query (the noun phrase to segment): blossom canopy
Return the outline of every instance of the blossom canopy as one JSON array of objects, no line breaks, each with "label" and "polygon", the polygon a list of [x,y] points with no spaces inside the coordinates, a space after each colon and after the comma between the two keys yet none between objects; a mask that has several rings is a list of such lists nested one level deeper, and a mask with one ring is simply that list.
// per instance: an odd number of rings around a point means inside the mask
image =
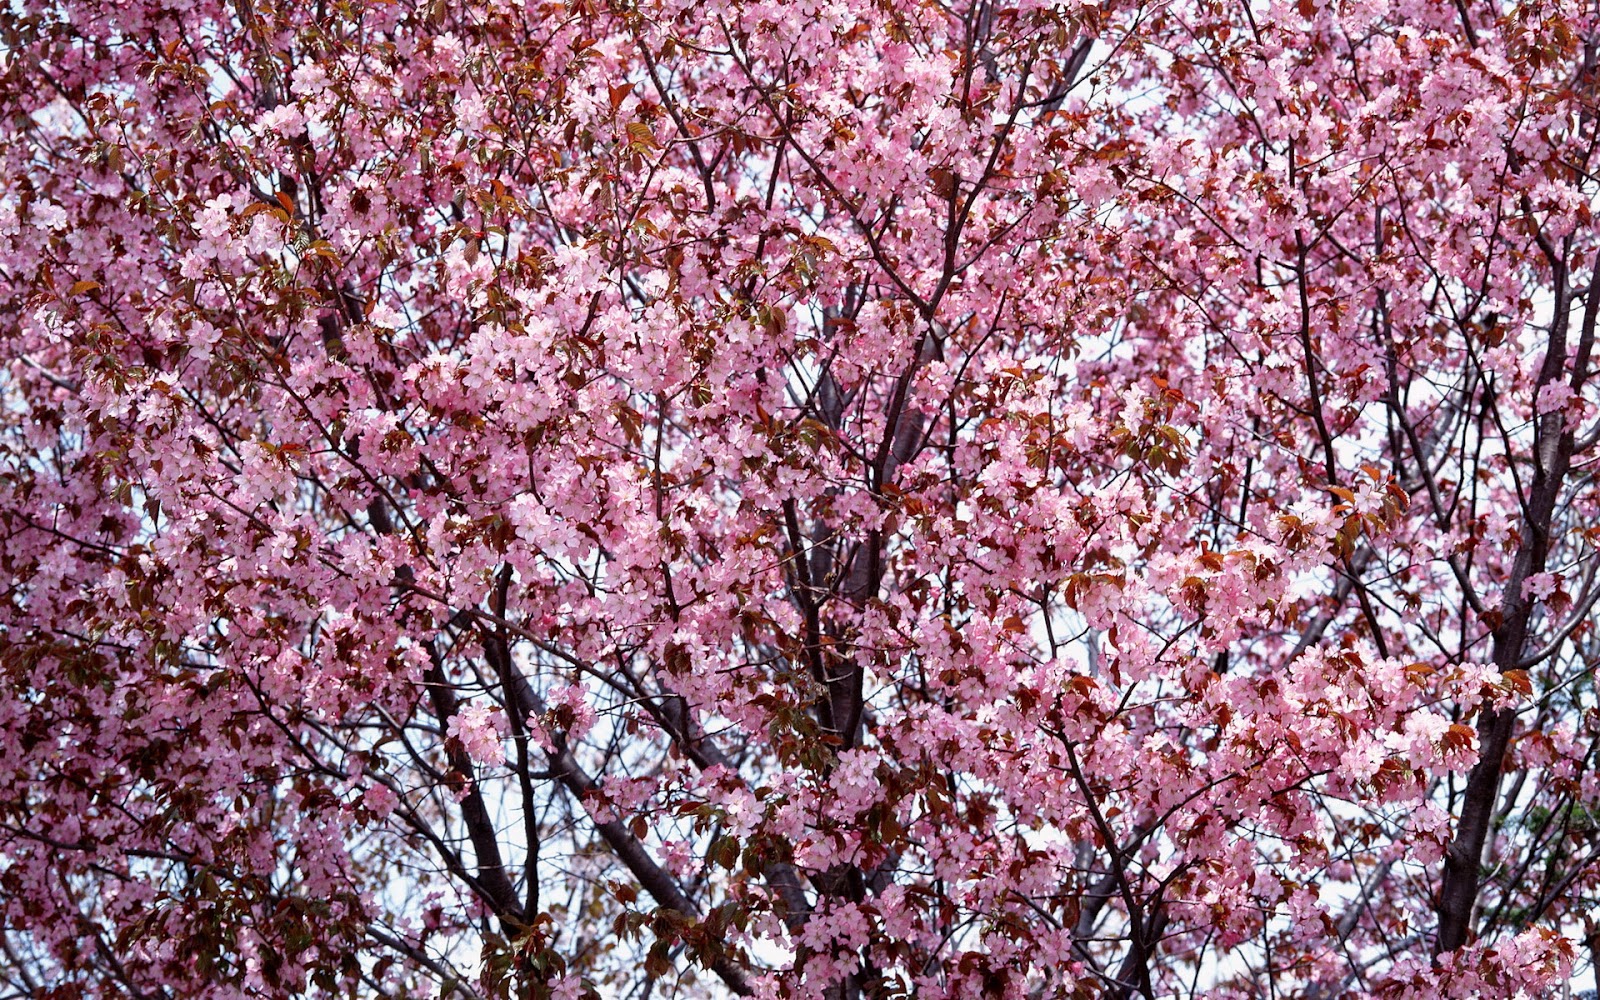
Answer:
[{"label": "blossom canopy", "polygon": [[13,0],[0,30],[0,998],[605,997],[918,998],[1513,998],[1587,986],[1600,952],[1597,446],[1599,9],[1566,0]]}]

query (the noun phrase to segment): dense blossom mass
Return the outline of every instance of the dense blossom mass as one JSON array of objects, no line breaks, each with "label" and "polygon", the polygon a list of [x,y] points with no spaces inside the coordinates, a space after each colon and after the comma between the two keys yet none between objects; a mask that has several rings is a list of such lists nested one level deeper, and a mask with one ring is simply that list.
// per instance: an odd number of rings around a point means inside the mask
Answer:
[{"label": "dense blossom mass", "polygon": [[250,997],[631,998],[1533,998],[1591,986],[1600,939],[1597,448],[1599,9],[1573,0],[11,0],[0,32],[0,997],[213,1000]]}]

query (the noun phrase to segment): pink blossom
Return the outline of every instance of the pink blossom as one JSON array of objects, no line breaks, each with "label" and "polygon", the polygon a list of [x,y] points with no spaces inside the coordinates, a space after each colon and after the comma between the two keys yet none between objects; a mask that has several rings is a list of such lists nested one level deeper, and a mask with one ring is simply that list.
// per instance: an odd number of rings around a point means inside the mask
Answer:
[{"label": "pink blossom", "polygon": [[492,766],[502,766],[506,761],[503,742],[506,732],[505,716],[498,708],[476,704],[461,705],[448,723],[448,735],[459,740],[469,757],[477,763]]}]

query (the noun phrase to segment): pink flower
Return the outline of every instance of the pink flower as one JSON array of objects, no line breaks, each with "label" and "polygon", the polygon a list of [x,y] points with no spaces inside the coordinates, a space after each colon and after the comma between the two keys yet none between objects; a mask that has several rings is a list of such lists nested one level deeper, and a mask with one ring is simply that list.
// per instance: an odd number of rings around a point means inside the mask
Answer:
[{"label": "pink flower", "polygon": [[305,131],[305,117],[297,105],[289,103],[284,103],[261,115],[257,122],[257,129],[273,132],[284,138],[292,138]]},{"label": "pink flower", "polygon": [[1549,382],[1542,386],[1538,393],[1536,411],[1540,414],[1545,414],[1567,409],[1576,396],[1570,385],[1563,381],[1558,380]]},{"label": "pink flower", "polygon": [[1523,581],[1522,592],[1524,599],[1532,601],[1542,601],[1555,593],[1561,578],[1556,574],[1548,572],[1543,572],[1530,575]]},{"label": "pink flower", "polygon": [[498,707],[489,707],[467,704],[458,707],[456,714],[449,721],[447,732],[449,736],[458,739],[471,759],[480,764],[498,767],[506,762],[503,741],[507,728],[504,716]]},{"label": "pink flower", "polygon": [[396,795],[388,786],[380,782],[371,783],[363,794],[362,800],[365,807],[380,818],[388,816],[393,810],[398,802]]}]

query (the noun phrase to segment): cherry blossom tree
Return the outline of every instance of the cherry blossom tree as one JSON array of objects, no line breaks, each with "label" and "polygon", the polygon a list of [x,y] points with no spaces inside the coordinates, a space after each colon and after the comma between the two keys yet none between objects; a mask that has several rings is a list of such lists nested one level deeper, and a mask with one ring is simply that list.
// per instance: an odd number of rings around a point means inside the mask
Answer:
[{"label": "cherry blossom tree", "polygon": [[14,0],[0,17],[0,584],[0,996],[37,998],[432,997],[622,998],[1537,997],[1588,986],[1600,947],[1600,719],[1596,360],[1600,9],[1577,0],[713,0]]}]

